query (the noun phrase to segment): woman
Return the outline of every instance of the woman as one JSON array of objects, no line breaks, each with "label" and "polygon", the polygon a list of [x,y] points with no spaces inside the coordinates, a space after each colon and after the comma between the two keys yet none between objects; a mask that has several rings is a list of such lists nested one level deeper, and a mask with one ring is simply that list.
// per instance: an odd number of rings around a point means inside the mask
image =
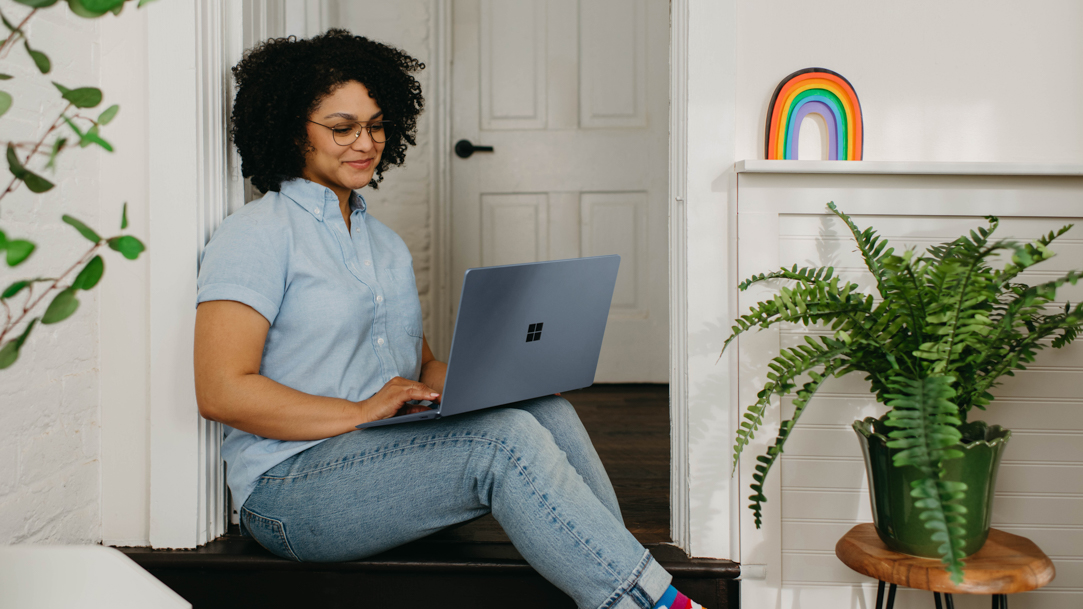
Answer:
[{"label": "woman", "polygon": [[420,409],[409,400],[439,400],[447,365],[435,359],[422,333],[421,312],[409,250],[396,234],[366,212],[365,200],[355,190],[377,186],[387,168],[402,164],[407,146],[415,144],[416,120],[424,105],[419,85],[412,75],[424,66],[399,50],[336,29],[309,40],[278,39],[257,46],[233,70],[238,84],[231,134],[243,160],[243,174],[266,195],[227,218],[204,250],[198,283],[195,361],[199,413],[231,427],[221,450],[228,465],[228,481],[244,530],[275,555],[295,560],[340,562],[369,556],[492,511],[524,558],[583,607],[694,607],[669,586],[670,577],[624,527],[613,489],[573,408],[561,397],[551,396],[437,421],[355,430],[357,424]]}]

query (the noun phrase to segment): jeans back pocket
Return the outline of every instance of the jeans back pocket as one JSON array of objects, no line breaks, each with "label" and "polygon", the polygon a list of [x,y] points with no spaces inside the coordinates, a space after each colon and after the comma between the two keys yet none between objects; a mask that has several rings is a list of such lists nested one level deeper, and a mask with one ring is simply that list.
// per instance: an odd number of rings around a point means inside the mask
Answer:
[{"label": "jeans back pocket", "polygon": [[290,546],[283,522],[279,520],[259,515],[246,508],[241,507],[241,516],[245,529],[256,539],[259,544],[272,553],[279,557],[295,561],[300,561]]}]

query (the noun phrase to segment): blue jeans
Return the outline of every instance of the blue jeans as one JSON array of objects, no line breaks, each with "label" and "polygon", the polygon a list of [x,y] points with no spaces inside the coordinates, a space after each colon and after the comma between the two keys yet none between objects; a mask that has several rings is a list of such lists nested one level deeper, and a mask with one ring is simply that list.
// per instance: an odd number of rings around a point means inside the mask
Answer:
[{"label": "blue jeans", "polygon": [[240,511],[243,525],[258,542],[279,557],[307,561],[346,561],[374,555],[444,528],[492,512],[520,553],[538,572],[585,608],[650,609],[665,591],[672,579],[624,526],[612,486],[573,407],[561,397],[550,396],[440,420],[373,428],[337,436],[294,456],[265,473]]}]

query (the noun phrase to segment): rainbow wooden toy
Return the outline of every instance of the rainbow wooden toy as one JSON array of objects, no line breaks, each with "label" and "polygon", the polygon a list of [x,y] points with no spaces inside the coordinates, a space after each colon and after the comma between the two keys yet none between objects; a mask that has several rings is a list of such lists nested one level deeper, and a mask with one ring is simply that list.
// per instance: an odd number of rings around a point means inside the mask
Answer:
[{"label": "rainbow wooden toy", "polygon": [[798,144],[801,121],[809,114],[820,114],[828,127],[828,148],[830,160],[861,160],[863,155],[863,117],[857,94],[847,79],[835,72],[824,68],[808,68],[792,73],[780,82],[773,95],[768,111],[765,138],[765,159],[798,159]]}]

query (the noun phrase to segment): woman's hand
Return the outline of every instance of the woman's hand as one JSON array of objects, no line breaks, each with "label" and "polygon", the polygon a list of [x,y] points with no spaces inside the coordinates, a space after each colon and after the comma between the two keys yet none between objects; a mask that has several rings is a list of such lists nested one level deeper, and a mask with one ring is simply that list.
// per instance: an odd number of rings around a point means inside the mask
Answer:
[{"label": "woman's hand", "polygon": [[412,400],[421,401],[437,401],[440,395],[427,385],[421,382],[413,381],[400,377],[394,377],[385,384],[375,395],[359,403],[365,415],[365,421],[371,421],[385,419],[398,414],[408,414],[428,410],[427,407],[406,403]]}]

